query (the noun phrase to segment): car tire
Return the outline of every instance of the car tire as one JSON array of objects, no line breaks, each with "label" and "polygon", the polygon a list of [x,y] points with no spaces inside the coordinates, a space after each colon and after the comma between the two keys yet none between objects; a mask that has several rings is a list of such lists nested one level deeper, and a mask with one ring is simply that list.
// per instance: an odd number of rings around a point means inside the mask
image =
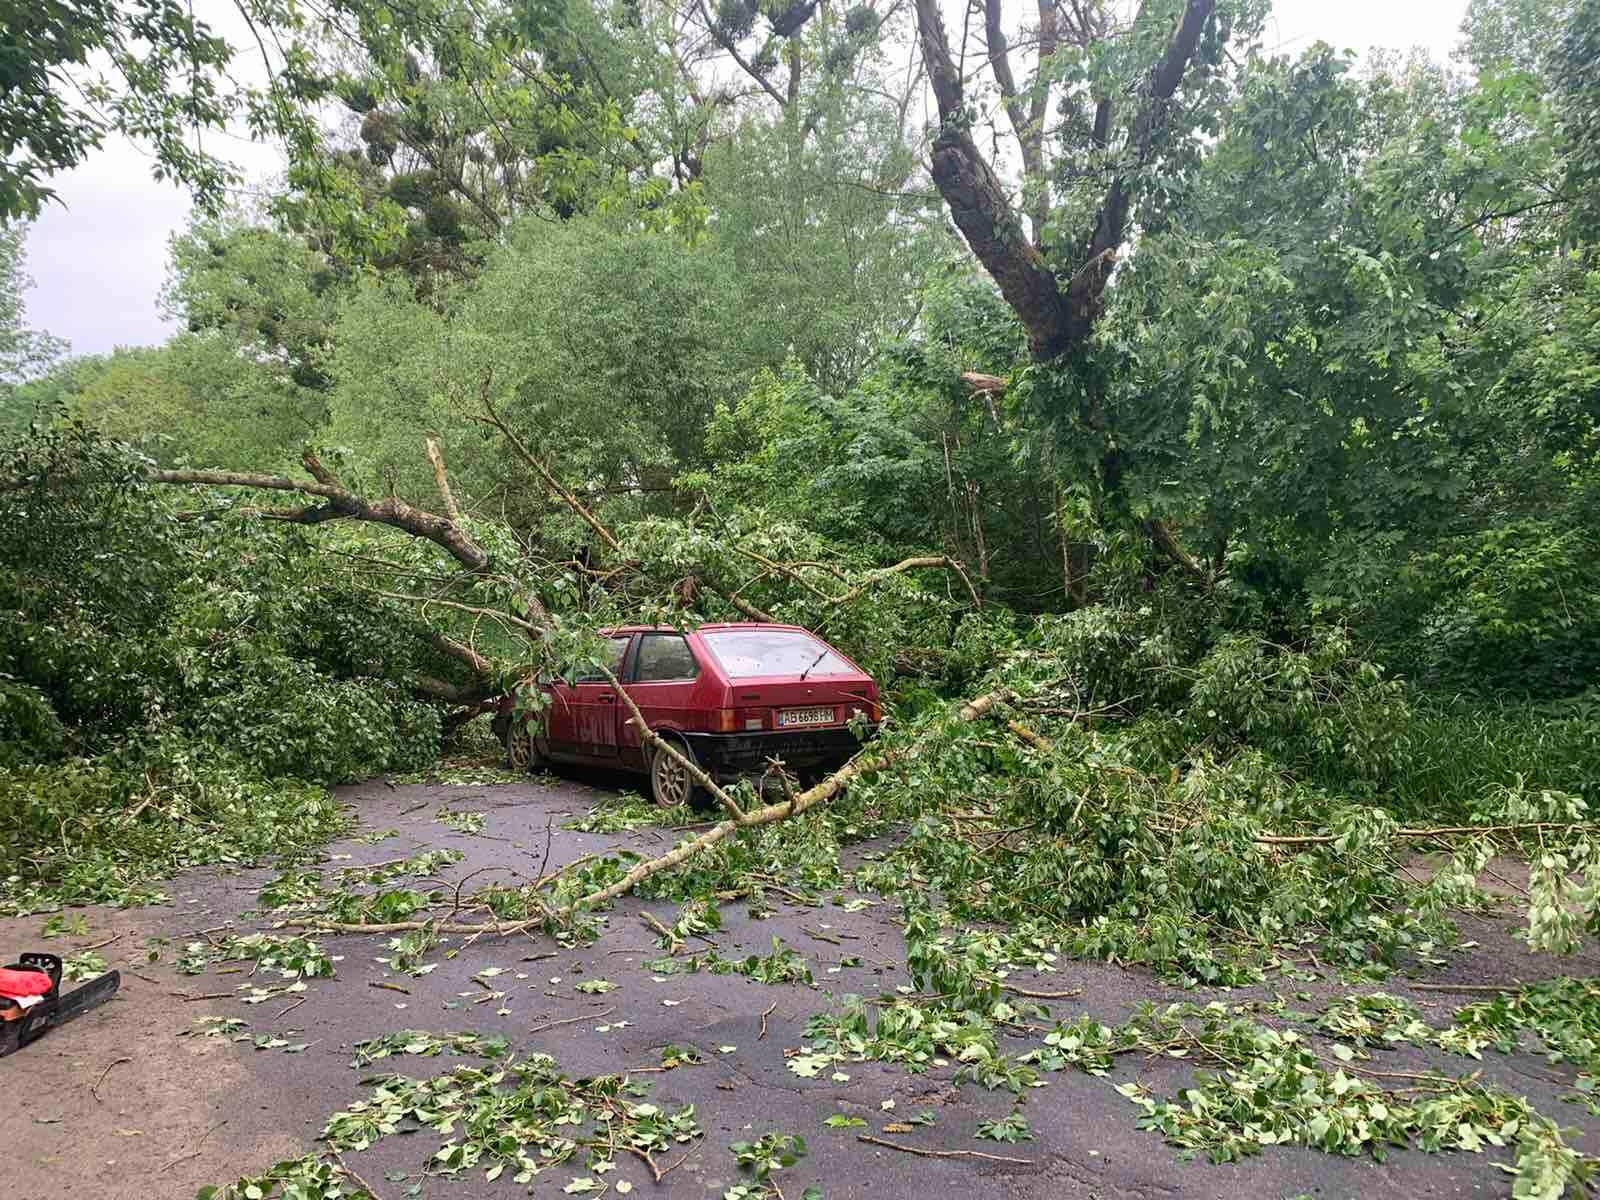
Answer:
[{"label": "car tire", "polygon": [[507,725],[504,737],[507,768],[513,771],[536,774],[544,768],[544,760],[525,721],[514,718]]},{"label": "car tire", "polygon": [[[658,748],[651,749],[649,774],[652,800],[661,808],[673,808],[682,805],[697,807],[703,802],[703,791],[680,761]],[[694,762],[693,752],[681,738],[671,738],[673,748]]]}]

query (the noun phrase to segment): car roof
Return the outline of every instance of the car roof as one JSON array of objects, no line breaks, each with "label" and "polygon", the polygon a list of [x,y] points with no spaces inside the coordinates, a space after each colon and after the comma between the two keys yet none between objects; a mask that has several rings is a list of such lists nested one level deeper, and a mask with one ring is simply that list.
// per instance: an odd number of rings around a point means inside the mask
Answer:
[{"label": "car roof", "polygon": [[[699,625],[689,632],[710,632],[730,630],[780,630],[806,633],[811,636],[807,630],[800,626],[774,623],[748,622],[717,622]],[[685,631],[673,626],[659,625],[629,625],[607,628],[599,631],[601,636],[620,636],[646,632],[680,633]]]}]

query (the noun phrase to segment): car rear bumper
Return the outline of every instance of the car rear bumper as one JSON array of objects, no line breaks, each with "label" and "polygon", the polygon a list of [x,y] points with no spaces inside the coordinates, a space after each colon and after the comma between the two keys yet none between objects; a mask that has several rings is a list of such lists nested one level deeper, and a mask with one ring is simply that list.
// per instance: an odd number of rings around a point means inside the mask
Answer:
[{"label": "car rear bumper", "polygon": [[[738,776],[758,773],[765,770],[772,759],[780,759],[791,771],[799,773],[831,770],[841,765],[862,748],[863,740],[850,728],[833,727],[824,729],[770,731],[727,734],[688,733],[683,735],[690,744],[700,764],[710,773],[721,776]],[[867,738],[871,737],[877,727],[868,725]]]}]

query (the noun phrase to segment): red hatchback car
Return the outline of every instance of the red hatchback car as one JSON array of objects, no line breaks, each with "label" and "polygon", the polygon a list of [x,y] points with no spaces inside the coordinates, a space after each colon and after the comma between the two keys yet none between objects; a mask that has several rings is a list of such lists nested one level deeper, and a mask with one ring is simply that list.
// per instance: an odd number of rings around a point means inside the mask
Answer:
[{"label": "red hatchback car", "polygon": [[[746,623],[705,625],[691,632],[655,627],[631,627],[605,631],[612,654],[611,669],[652,730],[673,741],[718,782],[764,773],[774,758],[802,780],[831,770],[849,758],[880,721],[879,692],[874,680],[842,654],[801,627]],[[696,801],[694,782],[679,761],[646,748],[608,680],[599,674],[539,684],[549,699],[543,724],[516,719],[512,697],[503,699],[494,723],[513,769],[536,770],[547,760],[627,770],[648,775],[654,800],[665,807]]]}]

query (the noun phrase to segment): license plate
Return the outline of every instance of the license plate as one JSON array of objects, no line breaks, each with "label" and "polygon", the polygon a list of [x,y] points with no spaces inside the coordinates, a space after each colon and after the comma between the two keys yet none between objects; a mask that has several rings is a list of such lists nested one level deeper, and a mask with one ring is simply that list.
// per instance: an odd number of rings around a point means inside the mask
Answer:
[{"label": "license plate", "polygon": [[778,713],[778,723],[780,727],[812,726],[832,724],[834,720],[834,710],[831,706],[784,710]]}]

